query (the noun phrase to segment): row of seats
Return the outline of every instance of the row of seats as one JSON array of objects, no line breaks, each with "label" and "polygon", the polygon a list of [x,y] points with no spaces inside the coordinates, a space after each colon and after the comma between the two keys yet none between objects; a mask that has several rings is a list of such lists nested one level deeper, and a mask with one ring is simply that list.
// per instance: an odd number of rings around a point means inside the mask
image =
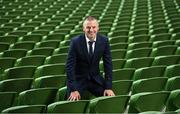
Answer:
[{"label": "row of seats", "polygon": [[[165,90],[170,91],[172,91],[180,88],[179,83],[178,83],[180,79],[179,75],[175,76],[170,78],[162,76],[155,77],[144,79],[140,79],[135,81],[131,80],[117,80],[113,79],[113,89],[116,95],[126,95],[130,93],[133,94],[144,92],[152,92]],[[43,76],[35,77],[34,76],[35,79],[29,76],[19,77],[15,75],[14,74],[12,78],[12,75],[6,75],[6,79],[0,81],[0,91],[2,92],[6,92],[10,91],[15,92],[20,92],[33,88],[38,88],[53,87],[60,88],[65,86],[66,78],[66,76],[62,75],[55,75],[51,74],[51,75],[44,74]],[[131,89],[132,86],[132,91]]]},{"label": "row of seats", "polygon": [[[161,46],[156,48],[144,47],[145,48],[138,48],[138,45],[134,46],[136,48],[134,49],[124,49],[118,48],[119,44],[118,46],[114,46],[114,49],[111,50],[112,54],[112,58],[115,59],[129,59],[133,58],[150,57],[166,56],[175,55],[179,55],[180,53],[180,49],[177,45],[173,45]],[[67,54],[69,47],[70,46],[65,46],[58,48],[54,49],[53,46],[56,46],[56,44],[59,42],[48,42],[50,43],[46,45],[52,46],[52,47],[41,47],[28,50],[27,48],[32,48],[32,44],[33,45],[31,42],[21,43],[19,46],[17,45],[14,46],[18,48],[3,51],[0,55],[2,57],[13,57],[17,59],[30,56],[39,55],[43,55],[47,57],[48,56],[54,56],[58,54]],[[67,58],[64,58],[64,62],[66,59]],[[43,45],[41,42],[42,46],[44,46]],[[146,44],[145,43],[144,45],[146,46]],[[142,43],[142,47],[143,47],[143,45]],[[122,46],[123,48],[123,43]]]},{"label": "row of seats", "polygon": [[[31,112],[42,113],[46,112],[51,113],[83,113],[87,112],[92,113],[124,113],[128,107],[128,112],[130,113],[137,113],[149,111],[163,111],[166,105],[166,111],[172,111],[172,112],[177,110],[179,112],[179,108],[180,90],[178,89],[171,92],[171,93],[167,91],[151,92],[144,92],[135,94],[130,97],[129,95],[119,95],[112,97],[104,97],[92,98],[91,100],[69,101],[59,101],[59,98],[61,98],[62,89],[56,90],[58,89],[52,88],[40,88],[38,89],[33,89],[21,92],[17,100],[17,93],[13,92],[11,92],[1,93],[0,96],[4,98],[3,100],[6,104],[1,107],[1,109],[5,109],[1,112],[7,112],[12,113],[17,112],[21,113],[24,112],[33,113]],[[6,108],[10,106],[13,106],[9,108]],[[46,107],[47,105],[47,109],[46,111]],[[6,100],[9,99],[8,101]]]},{"label": "row of seats", "polygon": [[[48,66],[52,68],[59,69],[59,71],[57,71],[62,73],[60,74],[64,74],[65,72],[65,65],[64,61],[66,60],[62,59],[66,57],[66,54],[60,54],[58,55],[50,56],[46,58],[45,56],[40,55],[32,56],[21,58],[16,61],[16,59],[11,57],[8,57],[0,58],[0,63],[2,73],[7,70],[11,69],[15,69],[19,68],[20,69],[19,72],[22,72],[23,66],[27,69],[33,69],[30,67],[34,67],[35,70],[37,66],[38,67],[37,69],[42,67],[46,67]],[[146,57],[127,59],[113,59],[112,62],[113,66],[113,70],[115,70],[125,68],[133,68],[137,69],[145,67],[156,66],[164,65],[165,66],[179,64],[180,55],[170,55],[168,56],[161,56],[153,58],[154,57]],[[101,71],[103,71],[103,61],[102,63],[101,61],[100,66]],[[56,66],[57,65],[59,66]]]},{"label": "row of seats", "polygon": [[[42,40],[42,35],[38,35],[29,35],[22,37],[24,38],[18,38],[22,41],[16,41],[19,39],[15,36],[9,36],[1,37],[1,45],[2,51],[4,51],[8,49],[15,49],[22,48],[30,50],[30,49],[42,47],[50,47],[57,48],[61,46],[69,46],[69,42],[70,40],[63,41],[62,36],[64,35],[62,34],[54,34],[50,36],[43,39]],[[130,49],[134,48],[131,46],[136,45],[140,45],[136,47],[138,48],[149,47],[156,47],[160,46],[175,45],[173,44],[179,45],[179,40],[168,39],[170,38],[170,34],[161,34],[153,37],[149,38],[150,37],[145,35],[140,36],[138,35],[134,38],[137,40],[144,37],[145,38],[147,37],[148,39],[144,39],[141,41],[136,41],[138,42],[132,41],[131,36],[128,42],[128,36],[123,36],[110,38],[109,41],[111,45],[124,44],[124,47],[121,49]],[[25,45],[30,45],[26,47],[25,46]],[[119,47],[120,49],[122,48],[120,47]],[[79,32],[78,34],[80,34]]]},{"label": "row of seats", "polygon": [[[180,106],[179,78],[180,50],[179,46],[180,42],[179,4],[178,0],[120,0],[116,1],[90,0],[31,0],[27,1],[23,0],[3,0],[0,6],[0,66],[0,112],[19,113],[25,112],[30,113],[86,113],[126,113],[159,114],[179,112]],[[82,33],[82,23],[85,17],[90,15],[96,17],[100,24],[100,33],[108,36],[111,48],[113,62],[113,89],[118,96],[112,97],[95,97],[88,93],[81,99],[91,99],[74,102],[64,101],[66,89],[66,83],[65,66],[67,54],[71,38]],[[103,75],[103,65],[101,61],[100,66]]]},{"label": "row of seats", "polygon": [[[111,27],[108,25],[112,25],[112,24],[117,22],[117,24],[118,24],[119,20],[117,20],[120,16],[120,20],[121,19],[120,13],[122,14],[125,14],[123,13],[130,15],[134,14],[136,18],[137,15],[138,18],[138,14],[136,15],[136,9],[137,11],[138,7],[133,9],[133,2],[125,1],[125,3],[119,7],[116,7],[121,3],[117,2],[117,5],[116,2],[107,2],[97,1],[99,2],[95,2],[94,7],[92,7],[92,12],[90,8],[89,12],[90,12],[93,14],[98,16],[100,21],[100,26],[102,21],[102,25],[106,24],[104,25],[106,26],[102,26],[103,31],[107,32],[106,33],[111,31],[106,31],[106,29],[112,28],[111,32],[114,29],[113,26],[117,26],[117,30],[119,25],[114,25]],[[70,17],[76,17],[73,14],[79,13],[75,11],[79,11],[83,6],[86,3],[82,2],[79,4],[82,4],[78,6],[78,8],[76,7],[78,3],[77,0],[74,4],[74,1],[70,1],[68,6],[69,6],[73,5],[71,10],[71,6],[69,9],[67,6],[65,10],[65,8],[61,8],[62,10],[62,16],[66,11],[66,10],[73,15],[62,21],[65,21],[67,20],[68,25],[70,25],[71,27],[66,31],[69,32],[73,29],[76,31],[76,25],[73,25],[77,21],[71,21]],[[53,27],[54,26],[54,28],[63,28],[63,26],[58,26],[53,25],[49,24],[51,25],[47,25],[47,27],[43,25],[42,28],[40,27],[40,31],[42,29],[42,30],[46,29],[50,31]],[[43,18],[36,16],[34,21],[40,21],[39,23],[45,22],[49,17],[47,19],[47,15],[44,16],[44,20],[43,22]],[[133,26],[133,19],[136,19],[132,16],[126,16],[130,19],[132,18],[132,25],[131,22],[129,24]],[[171,20],[169,27],[176,31],[176,28],[177,28],[178,31],[178,27],[172,27]],[[114,17],[110,18],[109,18],[108,14],[111,13],[111,15],[117,16],[117,18],[115,20]],[[48,9],[43,8],[41,9],[40,7],[39,12],[40,13],[41,11],[43,15],[42,9],[43,10],[48,11]],[[161,16],[162,16],[162,18],[166,20],[166,19],[164,16],[165,14],[156,13]],[[159,26],[166,31],[170,31],[166,27],[162,28],[164,26]],[[159,9],[162,12],[160,13],[164,13],[163,10],[167,11],[165,9],[161,8],[161,5]],[[92,2],[88,2],[86,1],[88,5],[85,7],[89,6],[94,3]],[[80,13],[80,19],[78,19],[76,20],[82,21],[81,17],[85,16]],[[162,20],[158,20],[156,23],[162,22],[164,21]],[[149,5],[145,6],[147,7],[141,7],[149,10],[151,9],[145,8],[150,6],[148,6]],[[123,10],[124,7],[122,6],[126,6],[126,3],[128,7]],[[119,13],[114,12],[116,11],[111,11],[117,9]],[[21,26],[17,23],[14,24],[15,25],[17,25],[17,27]],[[136,0],[134,4],[139,3]],[[141,22],[141,19],[139,23],[145,22],[142,20]],[[78,28],[82,22],[80,22],[79,25],[77,25]],[[161,3],[158,2],[158,4],[164,4],[163,2]],[[149,12],[145,10],[145,11],[148,15]],[[51,16],[55,13],[50,14],[49,15]],[[108,23],[107,22],[107,21],[111,22],[110,24]],[[48,6],[52,6],[53,8],[53,4]],[[110,8],[114,6],[115,6],[115,8]],[[74,12],[73,10],[72,10],[73,8],[75,8]],[[178,14],[178,12],[174,12],[176,13],[174,14]],[[122,16],[123,18],[127,15],[123,16],[125,15]],[[45,32],[44,30],[44,35],[46,35]],[[125,18],[125,20],[128,20],[128,19]],[[127,25],[127,22],[124,23]],[[103,10],[103,14],[102,12],[101,10]],[[157,11],[155,10],[157,13],[158,11],[157,9]],[[143,14],[145,13],[141,13],[139,14]],[[107,13],[107,17],[106,19],[106,15]],[[7,26],[11,26],[11,25],[7,25]],[[41,32],[39,31],[37,30],[37,32]],[[39,11],[34,10],[37,12]],[[62,22],[63,25],[65,24]],[[12,27],[13,25],[13,23],[12,22]],[[51,11],[54,12],[54,11],[55,10]],[[137,13],[139,11],[138,9]],[[56,12],[60,13],[57,11],[56,11]],[[75,20],[77,18],[73,19]],[[139,19],[136,20],[139,21]],[[122,21],[123,23],[124,21],[124,20]],[[36,33],[36,31],[33,32]],[[146,3],[145,0],[144,2]],[[66,6],[65,4],[64,7]],[[100,6],[101,8],[98,7]],[[67,26],[65,26],[66,27],[67,29]],[[26,26],[25,28],[27,29]],[[42,2],[41,4],[43,4]],[[45,6],[47,6],[46,4]],[[103,8],[104,6],[104,10]],[[156,6],[155,8],[157,8]],[[176,11],[176,9],[174,10]],[[15,10],[14,12],[16,12]],[[71,25],[70,24],[72,24],[72,26]],[[140,25],[142,25],[141,23]],[[39,26],[38,24],[37,26]],[[13,28],[15,28],[14,26]],[[155,28],[157,28],[156,26]],[[54,31],[56,31],[55,29]],[[48,32],[47,30],[46,32]],[[156,31],[155,33],[157,33]],[[84,15],[84,12],[83,13]],[[8,16],[8,13],[7,14]],[[146,17],[146,14],[145,15]]]}]

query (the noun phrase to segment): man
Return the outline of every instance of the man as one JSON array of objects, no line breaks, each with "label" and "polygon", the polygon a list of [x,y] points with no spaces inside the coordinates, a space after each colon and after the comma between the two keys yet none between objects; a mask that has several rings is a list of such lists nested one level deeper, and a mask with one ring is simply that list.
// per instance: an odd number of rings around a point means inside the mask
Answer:
[{"label": "man", "polygon": [[[66,65],[67,75],[67,96],[68,100],[74,101],[76,100],[80,100],[85,91],[87,90],[96,96],[113,96],[115,95],[113,91],[112,90],[112,63],[110,49],[109,43],[107,38],[98,34],[99,26],[98,22],[94,17],[88,16],[83,23],[83,28],[84,34],[82,34],[72,39],[70,46],[69,52]],[[99,65],[99,63],[102,57],[103,58],[105,77],[104,79],[100,74]]]}]

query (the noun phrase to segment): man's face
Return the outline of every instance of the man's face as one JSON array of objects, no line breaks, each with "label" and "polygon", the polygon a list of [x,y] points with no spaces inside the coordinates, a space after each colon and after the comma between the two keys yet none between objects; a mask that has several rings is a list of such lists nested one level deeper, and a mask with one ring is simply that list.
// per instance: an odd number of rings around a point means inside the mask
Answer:
[{"label": "man's face", "polygon": [[95,38],[97,33],[99,29],[98,24],[95,20],[91,20],[93,21],[87,21],[84,23],[83,30],[89,39],[90,38],[92,40]]}]

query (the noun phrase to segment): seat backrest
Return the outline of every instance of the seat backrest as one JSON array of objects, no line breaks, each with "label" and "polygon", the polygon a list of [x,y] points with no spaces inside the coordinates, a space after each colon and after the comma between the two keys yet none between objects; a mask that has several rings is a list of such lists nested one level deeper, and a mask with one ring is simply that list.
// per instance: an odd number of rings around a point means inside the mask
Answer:
[{"label": "seat backrest", "polygon": [[131,80],[116,80],[118,81],[113,81],[112,84],[112,89],[116,96],[117,95],[128,95],[130,91],[131,87],[133,81]]},{"label": "seat backrest", "polygon": [[47,112],[50,113],[85,113],[87,107],[89,103],[89,101],[87,100],[81,100],[77,101],[61,101],[55,102],[49,105],[48,104]]},{"label": "seat backrest", "polygon": [[155,57],[154,62],[153,60],[152,66],[156,66],[163,65],[167,66],[171,65],[178,64],[178,63],[180,60],[180,56],[178,55],[169,55],[167,56],[163,56]]},{"label": "seat backrest", "polygon": [[125,68],[133,68],[137,69],[140,68],[147,67],[151,66],[154,59],[155,58],[149,57],[143,57],[141,58],[136,58],[128,59],[125,64]]},{"label": "seat backrest", "polygon": [[90,103],[88,110],[89,113],[124,113],[125,110],[127,106],[127,104],[129,100],[129,96],[127,95],[116,95],[118,96],[104,97],[99,97],[91,100]]},{"label": "seat backrest", "polygon": [[18,105],[47,105],[53,102],[54,102],[56,96],[57,90],[57,88],[38,88],[34,89],[31,89],[24,91],[20,93],[19,94]]},{"label": "seat backrest", "polygon": [[4,79],[8,79],[23,78],[32,78],[34,73],[36,69],[36,66],[22,66],[18,67],[14,67],[7,69],[4,71],[4,76],[3,74],[4,78]]},{"label": "seat backrest", "polygon": [[180,109],[180,101],[179,103],[180,99],[180,89],[175,90],[171,91],[169,98],[168,98],[166,106],[167,106],[166,109],[166,111],[175,111],[179,109]]},{"label": "seat backrest", "polygon": [[34,75],[36,78],[39,77],[51,75],[61,75],[65,74],[65,64],[58,63],[56,64],[50,64],[39,66],[36,70],[35,74]]},{"label": "seat backrest", "polygon": [[46,58],[46,56],[42,55],[32,55],[34,56],[29,56],[23,57],[17,60],[15,64],[16,67],[21,66],[38,66],[43,65]]},{"label": "seat backrest", "polygon": [[176,76],[180,76],[180,71],[179,73],[180,69],[180,64],[175,64],[177,65],[171,65],[167,67],[164,75],[168,77],[169,78]]},{"label": "seat backrest", "polygon": [[180,80],[180,76],[174,76],[176,77],[169,78],[167,83],[166,86],[166,90],[171,91],[178,89],[180,89],[180,82],[179,84]]},{"label": "seat backrest", "polygon": [[60,88],[65,86],[66,80],[66,76],[64,75],[55,75],[51,76],[47,76],[36,78],[33,84],[33,87],[36,88],[52,87]]},{"label": "seat backrest", "polygon": [[132,95],[130,101],[129,113],[135,113],[147,111],[162,111],[165,105],[166,101],[168,98],[170,92],[164,91],[160,92],[145,92]]},{"label": "seat backrest", "polygon": [[133,82],[132,89],[132,94],[134,94],[142,92],[152,92],[163,91],[165,88],[166,83],[168,79],[167,77],[153,77],[155,78],[141,79]]},{"label": "seat backrest", "polygon": [[10,107],[13,106],[13,105],[15,101],[16,96],[17,98],[17,92],[0,92],[0,100],[1,98],[0,103],[0,112],[5,109]]},{"label": "seat backrest", "polygon": [[151,78],[156,77],[163,77],[164,75],[164,71],[165,73],[166,67],[164,66],[152,66],[148,67],[142,68],[136,70],[134,74],[134,78],[133,76],[134,80],[143,79]]},{"label": "seat backrest", "polygon": [[135,71],[135,69],[133,68],[125,68],[121,69],[113,70],[113,81],[118,80],[132,80],[133,79],[133,75]]},{"label": "seat backrest", "polygon": [[20,78],[16,79],[9,79],[1,81],[0,82],[0,92],[19,92],[17,93],[30,89],[31,87],[31,86],[33,79],[31,78]]},{"label": "seat backrest", "polygon": [[46,105],[25,105],[21,106],[14,106],[6,109],[1,112],[3,113],[45,113],[46,111]]}]

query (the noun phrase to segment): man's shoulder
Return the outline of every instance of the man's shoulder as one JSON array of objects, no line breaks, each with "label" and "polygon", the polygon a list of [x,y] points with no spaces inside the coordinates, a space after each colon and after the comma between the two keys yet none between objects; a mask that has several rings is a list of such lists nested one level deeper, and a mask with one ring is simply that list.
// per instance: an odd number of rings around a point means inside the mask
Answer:
[{"label": "man's shoulder", "polygon": [[77,35],[72,38],[71,40],[73,41],[77,41],[80,40],[83,36],[84,38],[84,36],[83,32],[82,34]]},{"label": "man's shoulder", "polygon": [[99,34],[98,32],[97,37],[98,37],[102,40],[107,41],[108,39],[108,37],[102,34]]}]

